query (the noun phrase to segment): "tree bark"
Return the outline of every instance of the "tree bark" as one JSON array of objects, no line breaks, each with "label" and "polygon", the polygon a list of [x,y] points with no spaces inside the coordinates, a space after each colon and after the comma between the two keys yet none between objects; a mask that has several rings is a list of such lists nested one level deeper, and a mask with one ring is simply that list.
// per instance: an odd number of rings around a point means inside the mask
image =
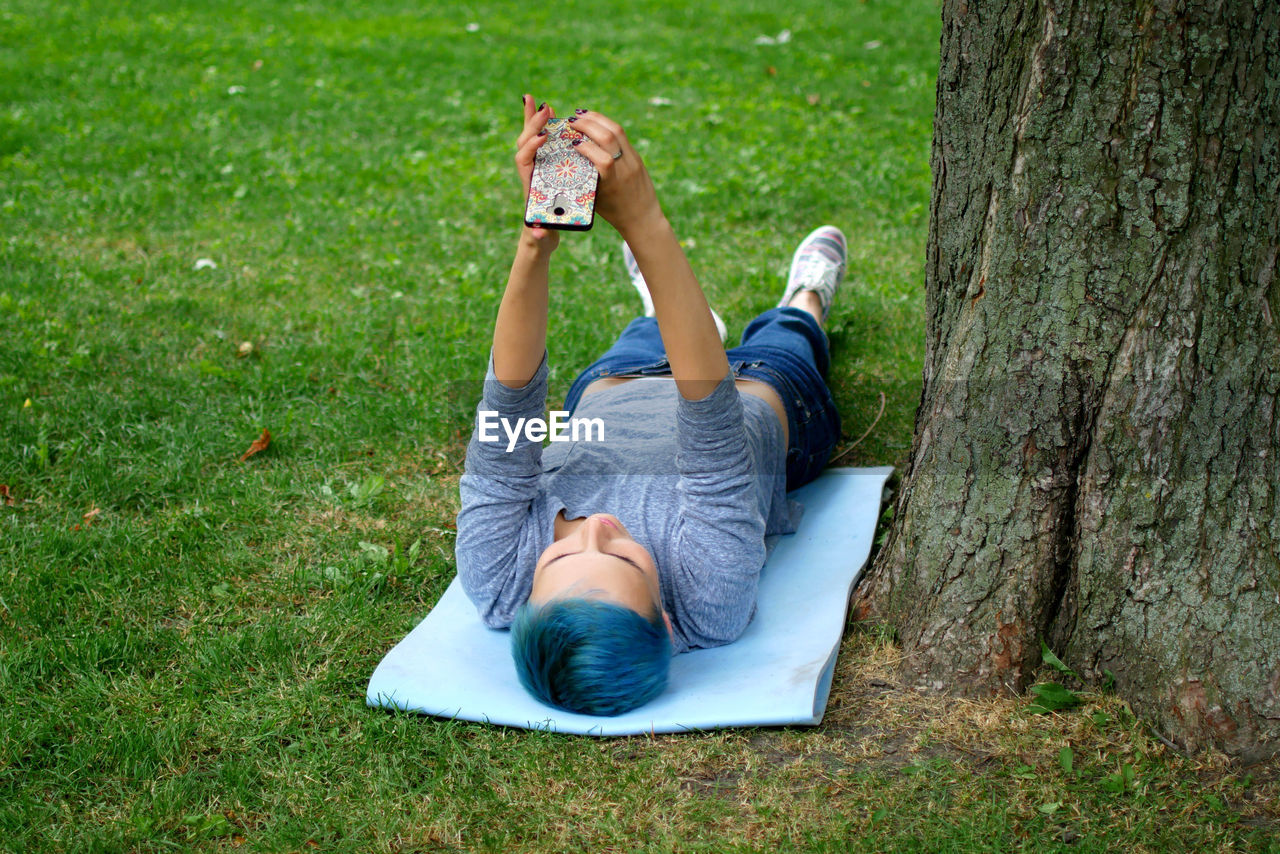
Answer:
[{"label": "tree bark", "polygon": [[904,649],[907,674],[922,687],[965,694],[1024,690],[1041,659],[1041,639],[1081,674],[1114,680],[1115,689],[1169,737],[1190,750],[1211,745],[1254,760],[1280,748],[1280,331],[1280,279],[1276,275],[1280,198],[1280,5],[1271,0],[1111,3],[1095,0],[992,4],[945,0],[933,151],[933,190],[926,276],[927,335],[923,390],[910,462],[903,477],[890,533],[855,601],[855,614],[893,624]]}]

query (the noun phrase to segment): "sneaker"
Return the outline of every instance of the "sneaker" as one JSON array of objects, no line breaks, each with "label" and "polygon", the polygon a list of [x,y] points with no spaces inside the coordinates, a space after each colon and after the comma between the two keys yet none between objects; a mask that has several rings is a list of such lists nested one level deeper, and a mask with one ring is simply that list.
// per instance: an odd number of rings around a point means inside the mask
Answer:
[{"label": "sneaker", "polygon": [[794,254],[786,288],[777,306],[786,306],[799,291],[814,291],[819,297],[822,310],[822,317],[825,322],[836,292],[843,280],[846,268],[847,243],[844,234],[837,228],[829,225],[820,227],[809,234],[801,243]]},{"label": "sneaker", "polygon": [[[625,240],[622,245],[623,258],[626,269],[633,285],[642,299],[645,317],[655,317],[655,311],[649,290],[632,252]],[[724,343],[727,339],[727,328],[721,317],[712,308],[712,314],[720,339]]]}]

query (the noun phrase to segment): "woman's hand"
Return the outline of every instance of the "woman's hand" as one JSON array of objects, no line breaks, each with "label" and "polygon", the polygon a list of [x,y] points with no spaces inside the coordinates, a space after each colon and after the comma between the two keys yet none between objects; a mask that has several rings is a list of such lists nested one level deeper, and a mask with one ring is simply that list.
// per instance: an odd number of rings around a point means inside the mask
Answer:
[{"label": "woman's hand", "polygon": [[[525,198],[527,199],[530,188],[535,155],[539,147],[548,139],[542,131],[548,119],[554,117],[554,110],[544,103],[535,108],[533,96],[525,93],[522,97],[524,122],[522,130],[516,141],[515,163],[521,180]],[[525,226],[524,236],[533,240],[537,247],[551,252],[558,246],[559,234],[557,230]]]},{"label": "woman's hand", "polygon": [[586,137],[577,147],[595,166],[600,175],[594,209],[626,239],[635,231],[661,224],[663,216],[652,181],[639,155],[629,141],[622,127],[601,113],[580,109],[569,121],[574,129]]}]

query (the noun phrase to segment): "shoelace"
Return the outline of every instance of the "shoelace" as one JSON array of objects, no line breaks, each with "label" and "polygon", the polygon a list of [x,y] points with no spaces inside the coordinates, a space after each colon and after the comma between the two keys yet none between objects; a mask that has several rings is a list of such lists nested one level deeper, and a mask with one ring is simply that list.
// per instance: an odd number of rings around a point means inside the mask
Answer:
[{"label": "shoelace", "polygon": [[835,292],[839,276],[839,267],[838,262],[833,262],[824,252],[820,258],[813,255],[808,255],[799,259],[794,281],[801,282],[801,289],[814,290],[819,290],[829,295]]}]

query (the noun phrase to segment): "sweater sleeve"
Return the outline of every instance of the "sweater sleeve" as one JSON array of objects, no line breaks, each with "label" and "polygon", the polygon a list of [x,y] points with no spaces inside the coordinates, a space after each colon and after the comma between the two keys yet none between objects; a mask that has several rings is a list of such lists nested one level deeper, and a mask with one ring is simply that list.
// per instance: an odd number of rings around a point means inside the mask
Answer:
[{"label": "sweater sleeve", "polygon": [[527,600],[532,582],[532,570],[542,546],[539,520],[542,443],[527,439],[522,432],[513,440],[504,424],[514,430],[520,419],[541,418],[544,414],[547,389],[548,368],[545,356],[533,378],[521,389],[508,388],[495,377],[490,360],[460,483],[461,508],[457,517],[456,561],[460,582],[485,624],[496,629],[510,626],[517,608]]},{"label": "sweater sleeve", "polygon": [[766,521],[758,508],[756,474],[745,434],[743,407],[731,374],[710,395],[699,401],[680,400],[677,411],[677,462],[682,513],[675,533],[675,585],[686,593],[677,602],[675,618],[691,647],[710,647],[730,642],[742,635],[754,612],[759,575],[766,556],[764,537]]}]

